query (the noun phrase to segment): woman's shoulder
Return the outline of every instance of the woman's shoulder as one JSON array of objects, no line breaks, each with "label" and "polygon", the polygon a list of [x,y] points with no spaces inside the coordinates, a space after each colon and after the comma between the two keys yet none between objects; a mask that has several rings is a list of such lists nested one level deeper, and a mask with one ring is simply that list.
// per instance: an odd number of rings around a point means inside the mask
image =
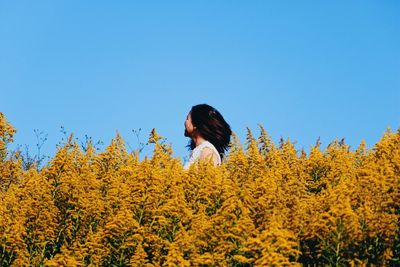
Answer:
[{"label": "woman's shoulder", "polygon": [[219,155],[218,151],[213,144],[208,141],[206,141],[201,144],[202,145],[201,149],[201,153],[203,157],[206,157],[213,154],[216,155],[218,163],[222,162],[221,161],[220,155]]},{"label": "woman's shoulder", "polygon": [[214,145],[210,142],[206,140],[206,142],[205,140],[202,144],[201,142],[201,146],[200,144],[201,148],[203,148],[207,147],[212,149],[216,149]]},{"label": "woman's shoulder", "polygon": [[[185,169],[188,169],[190,165],[197,161],[203,159],[201,158],[206,158],[212,154],[216,164],[221,164],[221,158],[218,152],[218,151],[213,144],[208,141],[205,141],[201,143],[201,144],[194,148],[192,152],[188,162],[184,165]],[[215,154],[215,159],[214,157]]]}]

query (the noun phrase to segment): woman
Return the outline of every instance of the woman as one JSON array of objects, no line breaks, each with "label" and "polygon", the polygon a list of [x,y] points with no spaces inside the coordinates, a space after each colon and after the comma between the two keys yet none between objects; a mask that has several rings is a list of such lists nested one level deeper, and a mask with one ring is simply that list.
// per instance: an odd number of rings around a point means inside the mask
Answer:
[{"label": "woman", "polygon": [[191,151],[191,155],[189,161],[185,164],[184,168],[189,169],[190,165],[200,160],[211,160],[214,165],[220,165],[225,151],[227,150],[232,132],[230,127],[221,114],[214,108],[206,104],[202,104],[193,106],[188,114],[184,124],[185,126],[185,136],[191,138],[188,146]]}]

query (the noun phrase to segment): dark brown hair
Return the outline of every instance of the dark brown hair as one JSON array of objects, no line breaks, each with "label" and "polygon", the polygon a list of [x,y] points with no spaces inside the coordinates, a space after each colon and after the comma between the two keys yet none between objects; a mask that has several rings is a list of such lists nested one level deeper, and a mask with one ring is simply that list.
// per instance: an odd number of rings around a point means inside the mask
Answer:
[{"label": "dark brown hair", "polygon": [[[190,113],[193,126],[195,126],[197,131],[201,137],[213,144],[219,153],[222,159],[224,154],[224,153],[228,148],[229,143],[232,132],[229,124],[225,120],[219,111],[209,105],[205,104],[200,104],[192,107]],[[195,144],[193,140],[190,140],[188,146],[191,151],[195,148]]]}]

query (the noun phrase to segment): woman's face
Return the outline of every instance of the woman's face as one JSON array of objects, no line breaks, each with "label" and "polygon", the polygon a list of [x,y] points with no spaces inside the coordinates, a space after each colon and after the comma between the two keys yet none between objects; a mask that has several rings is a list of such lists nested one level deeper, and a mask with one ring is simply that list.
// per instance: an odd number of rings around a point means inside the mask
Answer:
[{"label": "woman's face", "polygon": [[187,137],[192,137],[193,135],[194,128],[195,128],[192,123],[191,117],[191,113],[189,112],[186,118],[184,125],[185,127],[185,131],[184,135]]}]

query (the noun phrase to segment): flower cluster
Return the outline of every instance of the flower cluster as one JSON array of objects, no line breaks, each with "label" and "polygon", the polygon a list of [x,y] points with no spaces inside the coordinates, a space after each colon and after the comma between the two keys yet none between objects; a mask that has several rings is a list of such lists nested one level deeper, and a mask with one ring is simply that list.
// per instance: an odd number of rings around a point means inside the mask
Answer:
[{"label": "flower cluster", "polygon": [[172,149],[155,131],[151,132],[149,142],[154,145],[153,156],[140,161],[137,153],[127,153],[122,137],[118,134],[104,151],[98,153],[91,143],[83,151],[72,136],[57,148],[56,154],[42,169],[32,168],[23,170],[18,153],[7,152],[7,143],[11,142],[15,130],[0,113],[0,266],[275,266],[328,265],[343,266],[400,266],[400,132],[387,131],[373,149],[367,149],[363,142],[354,152],[342,141],[333,141],[324,151],[317,142],[308,155],[302,151],[297,151],[289,140],[274,144],[264,128],[260,126],[260,136],[255,138],[249,128],[246,143],[242,146],[237,137],[233,137],[228,155],[221,166],[214,167],[211,163],[201,162],[184,171],[181,160],[172,156]]}]

